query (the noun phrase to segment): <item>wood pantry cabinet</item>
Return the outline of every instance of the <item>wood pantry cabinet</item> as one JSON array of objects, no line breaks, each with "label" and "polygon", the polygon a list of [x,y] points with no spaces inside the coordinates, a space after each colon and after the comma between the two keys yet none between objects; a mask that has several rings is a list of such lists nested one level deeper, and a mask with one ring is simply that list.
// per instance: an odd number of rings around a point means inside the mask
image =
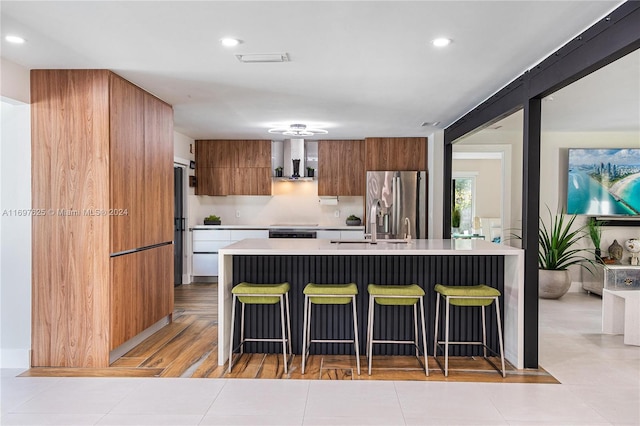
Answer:
[{"label": "wood pantry cabinet", "polygon": [[196,195],[271,195],[271,140],[196,140]]},{"label": "wood pantry cabinet", "polygon": [[362,140],[320,140],[318,143],[318,162],[319,166],[318,181],[318,196],[363,196],[365,192],[364,143]]},{"label": "wood pantry cabinet", "polygon": [[365,138],[365,167],[367,171],[383,171],[387,170],[410,171],[427,170],[427,138],[419,137],[410,138]]},{"label": "wood pantry cabinet", "polygon": [[110,351],[171,314],[173,309],[173,206],[173,112],[170,106],[107,70],[32,70],[31,75],[32,170],[32,207],[43,214],[32,218],[32,366],[69,367],[108,367]]}]

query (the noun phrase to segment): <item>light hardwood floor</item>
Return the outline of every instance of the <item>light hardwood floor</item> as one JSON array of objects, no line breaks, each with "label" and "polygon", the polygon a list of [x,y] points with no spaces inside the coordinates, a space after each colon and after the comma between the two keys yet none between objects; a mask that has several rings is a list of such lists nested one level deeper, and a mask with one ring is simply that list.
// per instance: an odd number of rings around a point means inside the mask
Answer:
[{"label": "light hardwood floor", "polygon": [[290,363],[288,373],[284,374],[282,356],[277,354],[235,354],[233,372],[227,374],[226,365],[219,367],[217,355],[217,288],[215,283],[183,285],[175,288],[175,306],[173,322],[154,334],[116,361],[108,368],[93,369],[85,368],[31,368],[21,376],[75,377],[170,377],[225,378],[304,379],[329,380],[393,380],[515,383],[558,383],[558,381],[543,369],[531,370],[516,370],[508,365],[505,379],[482,358],[460,357],[451,357],[449,377],[445,377],[432,357],[429,358],[430,377],[426,377],[421,365],[414,356],[374,356],[372,376],[367,375],[367,362],[365,357],[361,357],[361,374],[357,375],[355,357],[344,355],[311,355],[308,359],[305,375],[301,375],[301,356],[294,356]]}]

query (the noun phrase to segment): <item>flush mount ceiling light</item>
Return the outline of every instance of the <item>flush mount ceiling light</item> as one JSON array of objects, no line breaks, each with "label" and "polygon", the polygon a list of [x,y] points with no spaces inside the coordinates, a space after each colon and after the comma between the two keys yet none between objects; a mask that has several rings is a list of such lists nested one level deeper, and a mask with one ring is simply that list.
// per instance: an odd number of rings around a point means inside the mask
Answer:
[{"label": "flush mount ceiling light", "polygon": [[316,134],[326,134],[329,132],[322,129],[308,128],[303,124],[291,124],[289,127],[268,129],[268,132],[282,134],[288,136],[294,136],[298,137],[303,136],[312,136]]},{"label": "flush mount ceiling light", "polygon": [[435,121],[433,122],[424,122],[420,125],[423,127],[432,126],[434,127],[439,125],[440,123],[440,121]]},{"label": "flush mount ceiling light", "polygon": [[7,35],[5,38],[5,40],[11,43],[18,44],[23,44],[25,41],[25,39],[19,36],[13,35]]},{"label": "flush mount ceiling light", "polygon": [[436,47],[443,47],[447,46],[451,43],[451,39],[441,37],[439,38],[433,39],[431,43]]},{"label": "flush mount ceiling light", "polygon": [[220,43],[225,47],[234,47],[242,43],[242,41],[238,39],[229,37],[225,37],[220,40]]},{"label": "flush mount ceiling light", "polygon": [[237,59],[241,62],[248,63],[257,63],[280,62],[288,62],[289,58],[288,53],[277,53],[275,54],[239,54],[235,55]]}]

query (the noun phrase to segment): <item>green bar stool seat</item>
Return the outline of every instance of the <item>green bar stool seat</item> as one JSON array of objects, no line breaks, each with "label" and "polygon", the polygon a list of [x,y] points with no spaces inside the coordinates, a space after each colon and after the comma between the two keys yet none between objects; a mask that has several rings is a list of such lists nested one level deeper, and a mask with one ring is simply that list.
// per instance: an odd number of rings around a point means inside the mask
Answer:
[{"label": "green bar stool seat", "polygon": [[[417,306],[419,302],[422,328],[422,351],[424,359],[424,367],[426,376],[429,376],[426,346],[426,334],[424,308],[424,304],[423,300],[425,293],[423,289],[416,284],[406,285],[386,285],[368,284],[369,301],[367,339],[368,374],[371,375],[373,352],[373,343],[380,343],[409,344],[414,344],[416,357],[420,360],[419,356],[420,348],[418,338],[418,319]],[[374,308],[375,304],[383,306],[413,306],[414,332],[414,341],[392,340],[374,340]]]},{"label": "green bar stool seat", "polygon": [[[304,374],[307,360],[311,343],[321,342],[330,343],[354,343],[357,370],[358,375],[360,375],[360,364],[358,332],[356,302],[356,296],[358,292],[356,283],[342,284],[320,284],[310,283],[305,286],[303,292],[305,296],[304,307],[303,332],[302,367],[302,374]],[[344,305],[352,303],[354,339],[311,339],[311,319],[312,307],[314,304],[323,305]]]},{"label": "green bar stool seat", "polygon": [[[448,376],[449,345],[455,344],[464,345],[479,345],[483,346],[483,357],[504,377],[506,377],[503,341],[502,329],[499,304],[500,291],[492,287],[485,285],[461,286],[448,286],[440,284],[436,284],[434,290],[438,294],[436,305],[434,340],[434,358],[443,371],[445,376]],[[464,307],[469,306],[481,307],[482,319],[482,342],[455,342],[449,340],[450,307],[451,305]],[[490,305],[495,302],[500,355],[501,361],[501,369],[496,366],[487,356],[487,350],[498,356],[498,354],[486,345],[486,322],[485,307]],[[439,319],[440,299],[445,299],[445,341],[438,341],[439,327]],[[445,363],[443,369],[437,357],[437,351],[444,343],[444,351]]]},{"label": "green bar stool seat", "polygon": [[[289,298],[289,294],[290,286],[288,282],[273,284],[261,284],[242,282],[232,288],[232,307],[228,372],[231,372],[233,363],[234,341],[234,334],[236,301],[240,302],[242,307],[239,346],[241,354],[244,350],[244,342],[251,342],[262,341],[269,342],[282,342],[283,351],[284,369],[285,375],[288,370],[287,361],[288,355],[292,354]],[[260,304],[264,305],[269,304],[273,305],[280,303],[281,333],[281,338],[245,338],[244,322],[245,320],[245,304]]]}]

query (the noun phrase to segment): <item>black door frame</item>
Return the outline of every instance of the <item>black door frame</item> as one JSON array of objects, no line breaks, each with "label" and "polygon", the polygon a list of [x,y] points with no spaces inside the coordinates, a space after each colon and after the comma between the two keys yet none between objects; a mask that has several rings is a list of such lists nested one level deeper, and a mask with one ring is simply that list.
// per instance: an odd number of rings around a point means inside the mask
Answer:
[{"label": "black door frame", "polygon": [[524,312],[524,368],[538,368],[538,227],[540,188],[540,157],[541,99],[558,90],[640,48],[640,1],[627,1],[531,69],[515,79],[498,92],[444,130],[443,215],[443,235],[448,235],[451,227],[451,210],[452,144],[461,137],[490,125],[520,109],[524,110],[523,131],[523,153],[522,242],[525,253]]}]

